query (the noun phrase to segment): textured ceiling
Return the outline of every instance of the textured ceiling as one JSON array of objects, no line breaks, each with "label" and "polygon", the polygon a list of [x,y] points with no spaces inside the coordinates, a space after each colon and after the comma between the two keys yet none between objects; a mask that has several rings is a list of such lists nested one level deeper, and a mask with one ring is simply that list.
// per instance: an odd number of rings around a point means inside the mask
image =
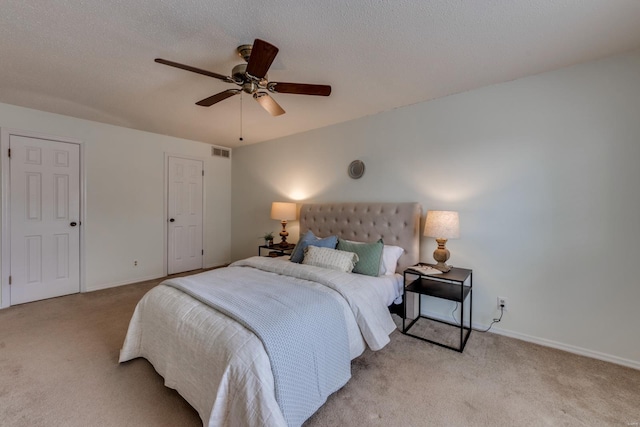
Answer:
[{"label": "textured ceiling", "polygon": [[[268,2],[253,0],[2,0],[0,18],[0,102],[28,107],[81,118],[231,147],[263,141],[328,125],[435,98],[640,48],[640,0],[357,0],[287,0]],[[247,95],[242,95],[244,143],[239,142],[241,97],[236,96],[209,108],[196,106],[194,102],[235,85],[154,63],[154,58],[160,57],[228,75],[241,60],[234,51],[237,45],[251,43],[259,37],[281,48],[268,76],[273,81],[330,84],[334,88],[330,97],[273,94],[288,114],[273,118]]]}]

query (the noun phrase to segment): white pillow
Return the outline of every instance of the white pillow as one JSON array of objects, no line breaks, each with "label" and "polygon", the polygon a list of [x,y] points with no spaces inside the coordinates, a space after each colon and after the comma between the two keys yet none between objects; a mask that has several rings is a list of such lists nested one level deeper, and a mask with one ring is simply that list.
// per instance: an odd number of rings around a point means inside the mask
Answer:
[{"label": "white pillow", "polygon": [[359,259],[358,255],[352,252],[342,251],[328,248],[312,246],[308,246],[304,251],[304,257],[302,263],[303,264],[311,265],[345,272],[351,272],[355,266]]},{"label": "white pillow", "polygon": [[[397,267],[397,262],[404,252],[404,249],[400,247],[391,245],[383,245],[383,251],[378,276],[389,275],[394,275]],[[348,240],[346,241],[350,243],[361,244],[365,242],[361,242]]]},{"label": "white pillow", "polygon": [[397,262],[404,252],[403,248],[396,246],[388,245],[384,245],[383,250],[381,266],[379,275],[391,275],[395,274],[397,266]]}]

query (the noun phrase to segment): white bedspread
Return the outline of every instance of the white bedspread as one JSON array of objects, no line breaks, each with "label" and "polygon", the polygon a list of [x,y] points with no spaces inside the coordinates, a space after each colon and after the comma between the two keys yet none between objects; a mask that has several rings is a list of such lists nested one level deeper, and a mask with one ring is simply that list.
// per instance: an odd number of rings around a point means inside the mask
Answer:
[{"label": "white bedspread", "polygon": [[322,284],[340,293],[349,304],[362,334],[369,347],[373,350],[378,350],[384,347],[389,341],[389,334],[396,328],[387,307],[388,289],[378,284],[386,283],[386,279],[358,274],[349,273],[290,262],[278,262],[266,257],[251,257],[234,263],[230,266],[247,266],[283,275],[304,279]]},{"label": "white bedspread", "polygon": [[[261,341],[251,332],[236,322],[178,290],[164,285],[159,285],[145,295],[136,308],[120,356],[120,363],[139,357],[145,357],[165,379],[165,385],[176,390],[197,410],[205,426],[286,426],[285,421],[275,399],[273,377],[269,361]],[[352,360],[364,351],[363,335],[371,348],[375,350],[382,348],[389,340],[388,335],[396,328],[386,308],[387,293],[377,288],[381,282],[366,276],[336,272],[312,266],[302,265],[265,257],[254,257],[234,264],[229,268],[214,270],[196,276],[199,280],[210,281],[214,278],[224,280],[225,276],[241,274],[248,266],[263,270],[266,285],[271,281],[306,281],[313,278],[313,286],[339,300],[344,310]]]}]

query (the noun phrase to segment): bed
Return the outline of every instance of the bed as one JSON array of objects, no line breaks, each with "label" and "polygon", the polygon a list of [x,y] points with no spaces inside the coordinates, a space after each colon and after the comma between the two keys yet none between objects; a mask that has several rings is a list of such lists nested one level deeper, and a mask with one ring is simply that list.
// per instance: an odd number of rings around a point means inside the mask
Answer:
[{"label": "bed", "polygon": [[[300,213],[300,236],[310,231],[317,237],[334,236],[356,242],[370,242],[382,239],[385,244],[405,249],[397,262],[396,273],[377,277],[331,270],[313,265],[298,264],[282,258],[254,257],[235,262],[228,267],[182,278],[168,280],[149,291],[138,304],[132,317],[120,356],[120,363],[139,357],[147,359],[164,379],[166,386],[177,390],[198,412],[205,426],[294,426],[302,424],[324,401],[327,395],[341,387],[349,378],[349,362],[360,355],[367,347],[377,351],[389,342],[389,335],[395,328],[387,307],[401,295],[402,277],[399,272],[418,261],[420,206],[416,203],[342,203],[338,204],[303,204]],[[272,297],[263,293],[270,292],[292,300],[284,302],[287,308],[276,316],[263,314],[250,304],[261,305]],[[307,388],[290,382],[302,371],[316,380],[309,387],[323,390],[311,403],[307,398]],[[299,339],[274,337],[261,329],[265,323],[275,323],[284,331],[283,336],[298,335]],[[247,307],[248,314],[230,313],[225,297]],[[297,344],[300,348],[299,363],[306,366],[293,366],[289,358],[294,358]],[[308,347],[332,348],[324,353],[310,355]],[[291,350],[279,355],[273,348],[279,345]],[[286,317],[295,318],[294,325],[283,323]],[[248,326],[246,317],[258,316]],[[283,302],[272,302],[277,309]]]}]

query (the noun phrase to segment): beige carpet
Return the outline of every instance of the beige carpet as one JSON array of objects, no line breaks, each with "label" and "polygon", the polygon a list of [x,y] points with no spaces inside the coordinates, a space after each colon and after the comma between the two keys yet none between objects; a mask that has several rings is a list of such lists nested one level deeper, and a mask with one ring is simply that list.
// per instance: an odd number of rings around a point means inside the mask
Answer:
[{"label": "beige carpet", "polygon": [[[396,330],[389,345],[379,352],[367,352],[353,362],[352,380],[332,397],[304,426],[627,426],[640,424],[640,371],[586,358],[492,334],[473,333],[463,355],[400,334]],[[201,422],[196,412],[174,391],[163,386],[163,380],[145,359],[138,359],[118,366],[118,355],[134,305],[157,281],[153,281],[101,291],[58,298],[0,310],[0,426],[199,426]]]}]

